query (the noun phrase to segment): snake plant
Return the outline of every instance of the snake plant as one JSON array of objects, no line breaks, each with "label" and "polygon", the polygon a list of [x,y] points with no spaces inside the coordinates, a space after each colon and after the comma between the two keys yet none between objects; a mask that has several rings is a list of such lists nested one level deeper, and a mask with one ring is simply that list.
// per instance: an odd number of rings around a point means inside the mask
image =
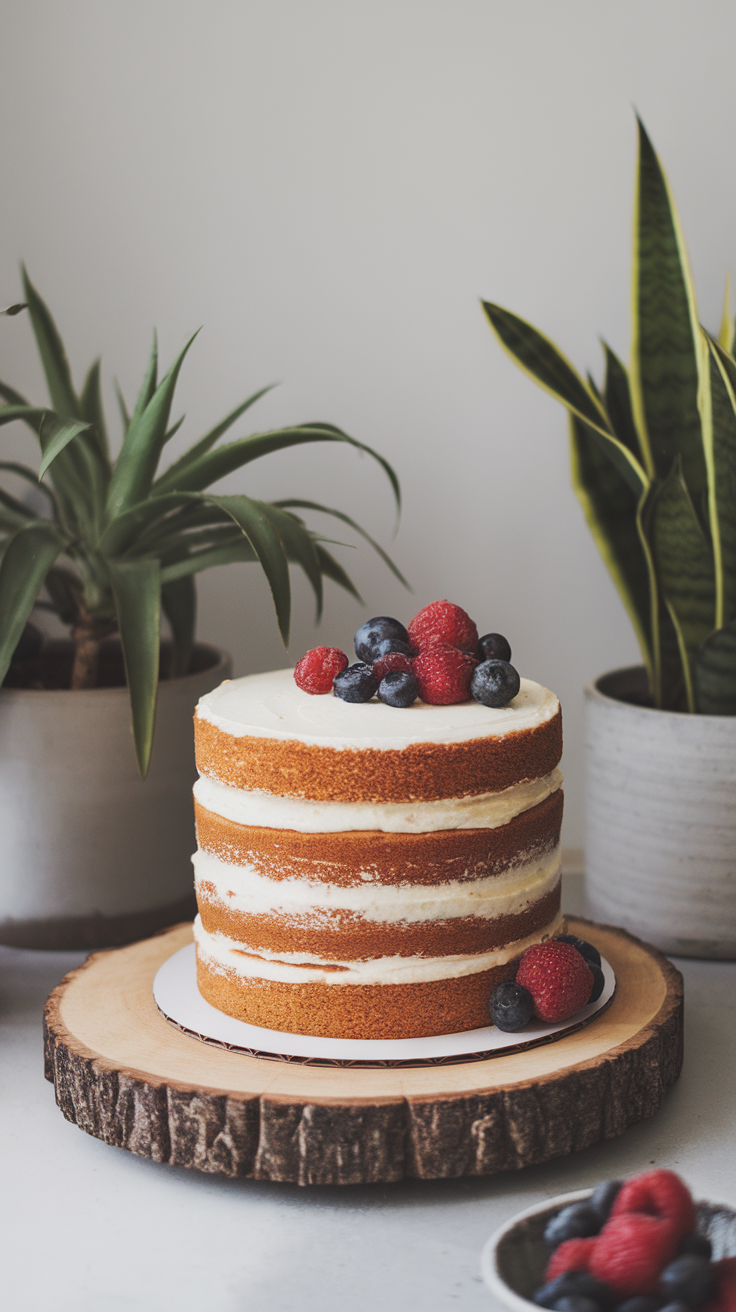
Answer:
[{"label": "snake plant", "polygon": [[47,508],[42,512],[0,488],[0,683],[5,677],[26,622],[45,585],[45,601],[71,629],[75,646],[71,687],[94,687],[101,641],[119,632],[130,696],[136,758],[142,778],[147,771],[152,746],[160,656],[160,610],[171,624],[177,674],[187,672],[195,630],[195,575],[206,568],[234,562],[259,562],[269,582],[282,641],[288,645],[290,614],[289,562],[300,565],[314,591],[319,619],[325,576],[358,597],[347,573],[297,512],[318,510],[341,520],[367,539],[402,582],[402,577],[380,546],[345,513],[297,497],[265,503],[246,495],[217,495],[207,490],[220,479],[263,455],[311,442],[345,443],[374,457],[385,470],[399,506],[399,485],[393,469],[383,457],[331,424],[316,422],[256,434],[220,445],[219,440],[269,388],[254,393],[160,473],[157,469],[164,447],[183,422],[169,423],[172,401],[181,365],[194,339],[190,340],[159,382],[156,338],[132,413],[117,389],[124,437],[116,459],[111,459],[101,397],[99,360],[92,365],[80,392],[75,391],[65,350],[52,316],[23,269],[25,301],[9,307],[6,314],[28,309],[48,387],[51,406],[34,406],[12,388],[0,382],[0,425],[23,419],[41,446],[39,470],[14,461],[0,461],[0,469],[40,489]]},{"label": "snake plant", "polygon": [[648,673],[652,704],[657,708],[723,715],[736,715],[736,361],[727,287],[720,332],[716,338],[700,325],[684,239],[667,179],[640,120],[633,279],[633,342],[629,372],[605,342],[605,379],[599,388],[589,375],[584,380],[556,347],[532,326],[494,303],[481,303],[502,344],[526,373],[567,407],[570,421],[574,487],[590,529],[632,621]]}]

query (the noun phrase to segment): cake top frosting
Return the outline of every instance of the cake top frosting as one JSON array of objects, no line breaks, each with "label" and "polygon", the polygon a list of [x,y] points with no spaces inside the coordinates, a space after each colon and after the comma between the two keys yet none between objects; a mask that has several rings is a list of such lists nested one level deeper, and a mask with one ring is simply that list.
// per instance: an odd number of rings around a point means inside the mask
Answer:
[{"label": "cake top frosting", "polygon": [[257,737],[298,741],[307,745],[349,749],[401,750],[416,744],[459,743],[532,730],[553,719],[560,707],[555,695],[534,681],[522,679],[519,694],[504,708],[489,708],[473,700],[447,706],[431,705],[418,701],[406,708],[389,707],[374,699],[361,704],[345,702],[332,695],[313,696],[297,688],[291,668],[228,680],[199,700],[196,715],[232,737]]}]

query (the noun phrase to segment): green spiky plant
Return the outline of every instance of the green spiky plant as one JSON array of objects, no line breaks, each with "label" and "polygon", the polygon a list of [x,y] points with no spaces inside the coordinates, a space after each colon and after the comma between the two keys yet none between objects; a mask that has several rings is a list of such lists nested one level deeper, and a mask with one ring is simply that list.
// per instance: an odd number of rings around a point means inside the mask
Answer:
[{"label": "green spiky plant", "polygon": [[320,617],[325,577],[359,597],[347,573],[297,512],[308,509],[332,515],[362,534],[402,582],[406,582],[380,546],[345,513],[300,498],[266,502],[244,495],[216,495],[207,490],[226,475],[267,454],[306,443],[341,441],[373,456],[387,473],[399,508],[399,485],[393,469],[383,457],[331,424],[317,422],[253,435],[218,446],[219,439],[269,387],[252,395],[159,474],[158,467],[163,449],[183,421],[170,424],[170,411],[179,371],[193,337],[159,382],[156,338],[135,406],[130,415],[118,388],[124,438],[116,459],[111,460],[101,397],[99,360],[92,364],[80,393],[75,391],[64,347],[52,316],[23,269],[25,300],[3,313],[29,312],[49,391],[51,406],[34,406],[10,386],[0,383],[0,425],[23,419],[41,444],[39,472],[14,461],[0,461],[0,469],[41,489],[49,509],[42,516],[6,491],[0,489],[0,684],[6,677],[16,647],[45,584],[46,604],[70,627],[75,645],[71,687],[94,687],[102,641],[119,632],[130,695],[135,752],[141,777],[147,772],[152,747],[160,657],[160,614],[163,609],[172,630],[176,674],[189,668],[195,629],[195,574],[207,568],[234,562],[259,562],[270,585],[280,634],[288,645],[291,604],[289,562],[300,565],[311,585]]},{"label": "green spiky plant", "polygon": [[648,673],[652,704],[658,708],[722,715],[736,715],[736,362],[727,288],[720,334],[715,338],[700,326],[685,244],[667,179],[640,120],[633,281],[633,341],[630,373],[605,342],[605,380],[599,389],[590,376],[584,381],[554,345],[530,325],[496,304],[482,302],[485,312],[500,341],[522,369],[566,406],[570,414],[573,482],[589,526],[631,618]]}]

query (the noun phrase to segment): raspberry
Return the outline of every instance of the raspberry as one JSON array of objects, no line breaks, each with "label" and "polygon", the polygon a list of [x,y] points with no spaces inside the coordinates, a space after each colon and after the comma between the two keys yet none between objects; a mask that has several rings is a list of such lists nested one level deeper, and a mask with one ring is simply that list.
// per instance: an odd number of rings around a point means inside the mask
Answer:
[{"label": "raspberry", "polygon": [[400,652],[393,652],[373,662],[373,673],[380,683],[387,673],[398,672],[413,673],[412,659]]},{"label": "raspberry", "polygon": [[551,1022],[563,1021],[573,1015],[588,1002],[594,986],[593,976],[582,956],[572,945],[553,941],[546,943],[536,944],[527,949],[523,955],[516,976],[516,981],[530,992],[534,1001],[534,1014],[541,1020]]},{"label": "raspberry", "polygon": [[461,648],[467,649],[476,655],[478,644],[478,632],[475,624],[465,611],[458,606],[445,600],[432,603],[421,610],[408,625],[408,634],[412,645],[420,651],[439,640]]},{"label": "raspberry", "polygon": [[736,1257],[729,1257],[712,1264],[716,1290],[714,1297],[702,1308],[700,1312],[736,1312]]},{"label": "raspberry", "polygon": [[299,688],[311,695],[331,693],[334,677],[349,665],[348,656],[336,648],[323,646],[311,650],[305,654],[297,664],[294,671],[294,678]]},{"label": "raspberry", "polygon": [[612,1215],[594,1242],[595,1246],[588,1268],[594,1276],[610,1285],[621,1299],[636,1295],[657,1294],[659,1287],[660,1273],[677,1253],[678,1237],[667,1221],[641,1212]]},{"label": "raspberry", "polygon": [[424,703],[444,705],[459,703],[468,700],[470,696],[470,681],[477,663],[474,657],[456,647],[441,641],[437,641],[422,651],[413,659],[413,672],[419,682],[419,694]]},{"label": "raspberry", "polygon": [[681,1179],[673,1171],[659,1169],[643,1173],[624,1183],[616,1198],[611,1212],[612,1216],[633,1213],[654,1216],[669,1223],[679,1244],[681,1238],[695,1229],[696,1219],[695,1208],[689,1191]]},{"label": "raspberry", "polygon": [[550,1258],[545,1273],[545,1282],[548,1282],[568,1271],[589,1271],[594,1247],[597,1241],[597,1237],[577,1238],[566,1240],[557,1247]]}]

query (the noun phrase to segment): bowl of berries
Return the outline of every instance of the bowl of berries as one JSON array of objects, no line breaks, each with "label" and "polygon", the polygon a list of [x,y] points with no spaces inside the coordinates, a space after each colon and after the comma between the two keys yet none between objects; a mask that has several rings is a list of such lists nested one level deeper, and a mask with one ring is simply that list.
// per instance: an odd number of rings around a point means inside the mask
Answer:
[{"label": "bowl of berries", "polygon": [[624,1181],[606,1181],[594,1188],[557,1196],[517,1214],[488,1240],[482,1254],[482,1274],[487,1286],[499,1301],[518,1312],[531,1312],[536,1307],[558,1312],[736,1312],[736,1211],[727,1206],[695,1202],[678,1174],[659,1168]]}]

